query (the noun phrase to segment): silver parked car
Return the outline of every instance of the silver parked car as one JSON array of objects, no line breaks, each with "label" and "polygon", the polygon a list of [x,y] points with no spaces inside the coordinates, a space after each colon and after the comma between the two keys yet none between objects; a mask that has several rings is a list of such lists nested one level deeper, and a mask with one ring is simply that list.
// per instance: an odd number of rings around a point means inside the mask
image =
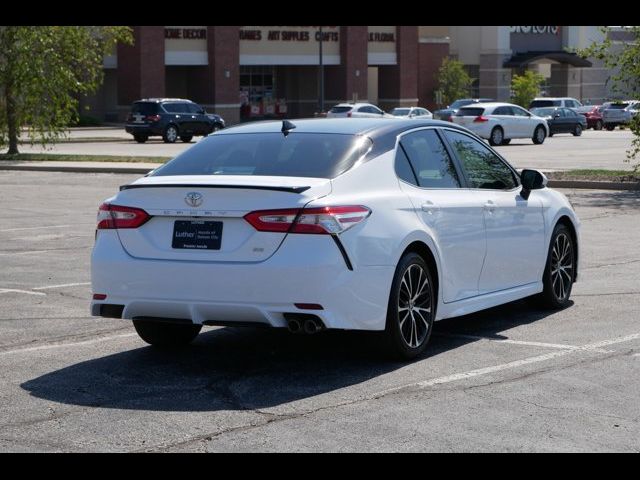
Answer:
[{"label": "silver parked car", "polygon": [[614,130],[616,126],[625,126],[629,124],[634,116],[640,113],[640,101],[632,100],[622,101],[610,103],[604,110],[602,114],[604,127],[605,128],[610,131]]},{"label": "silver parked car", "polygon": [[428,110],[424,108],[420,107],[398,107],[391,110],[390,114],[396,117],[405,119],[409,118],[422,119],[433,119],[433,114]]}]

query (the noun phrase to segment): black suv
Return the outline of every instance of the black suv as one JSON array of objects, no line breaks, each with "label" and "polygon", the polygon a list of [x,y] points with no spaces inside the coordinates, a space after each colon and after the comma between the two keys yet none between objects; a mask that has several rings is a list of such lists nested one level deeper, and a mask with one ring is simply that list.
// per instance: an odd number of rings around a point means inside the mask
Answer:
[{"label": "black suv", "polygon": [[225,127],[225,122],[219,115],[206,113],[205,109],[190,100],[180,99],[166,99],[150,98],[134,102],[125,126],[126,132],[132,134],[137,143],[145,143],[150,136],[162,136],[165,143],[173,143],[179,138],[184,142],[190,142],[194,136],[205,136]]}]

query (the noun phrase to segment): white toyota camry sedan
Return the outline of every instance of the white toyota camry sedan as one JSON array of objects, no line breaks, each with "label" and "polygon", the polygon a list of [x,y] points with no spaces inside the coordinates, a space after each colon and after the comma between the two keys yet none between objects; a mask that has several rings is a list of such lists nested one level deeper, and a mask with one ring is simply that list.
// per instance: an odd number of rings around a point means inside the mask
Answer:
[{"label": "white toyota camry sedan", "polygon": [[549,135],[549,127],[545,119],[534,114],[516,105],[507,103],[491,102],[493,103],[479,103],[460,108],[452,118],[453,123],[464,126],[480,137],[488,140],[492,146],[509,144],[512,139],[525,138],[531,139],[534,144],[542,144]]},{"label": "white toyota camry sedan", "polygon": [[126,186],[98,207],[96,240],[92,255],[92,315],[130,319],[141,338],[152,345],[164,347],[190,343],[205,325],[265,325],[304,334],[330,329],[381,331],[394,354],[408,359],[420,354],[428,343],[434,321],[462,315],[534,295],[548,308],[566,308],[577,275],[580,223],[569,201],[560,193],[546,187],[546,178],[534,169],[518,173],[501,156],[466,129],[441,120],[313,119],[305,120],[261,122],[229,128],[209,136],[164,165]]}]

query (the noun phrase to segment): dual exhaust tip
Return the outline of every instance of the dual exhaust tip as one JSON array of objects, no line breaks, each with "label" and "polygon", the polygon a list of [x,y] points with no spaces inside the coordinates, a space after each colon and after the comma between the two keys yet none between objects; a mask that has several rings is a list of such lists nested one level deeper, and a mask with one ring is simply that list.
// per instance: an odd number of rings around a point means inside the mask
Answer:
[{"label": "dual exhaust tip", "polygon": [[320,319],[314,316],[310,316],[307,318],[299,318],[293,317],[287,318],[287,325],[288,329],[291,333],[298,334],[313,334],[319,332],[325,328]]}]

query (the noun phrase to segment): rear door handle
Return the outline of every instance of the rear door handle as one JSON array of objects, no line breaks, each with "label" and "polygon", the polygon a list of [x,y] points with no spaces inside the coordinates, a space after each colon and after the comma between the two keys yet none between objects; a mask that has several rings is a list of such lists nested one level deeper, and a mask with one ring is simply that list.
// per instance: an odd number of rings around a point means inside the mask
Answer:
[{"label": "rear door handle", "polygon": [[440,208],[431,201],[426,201],[426,202],[422,204],[421,208],[422,210],[430,215],[434,215],[440,211]]}]

